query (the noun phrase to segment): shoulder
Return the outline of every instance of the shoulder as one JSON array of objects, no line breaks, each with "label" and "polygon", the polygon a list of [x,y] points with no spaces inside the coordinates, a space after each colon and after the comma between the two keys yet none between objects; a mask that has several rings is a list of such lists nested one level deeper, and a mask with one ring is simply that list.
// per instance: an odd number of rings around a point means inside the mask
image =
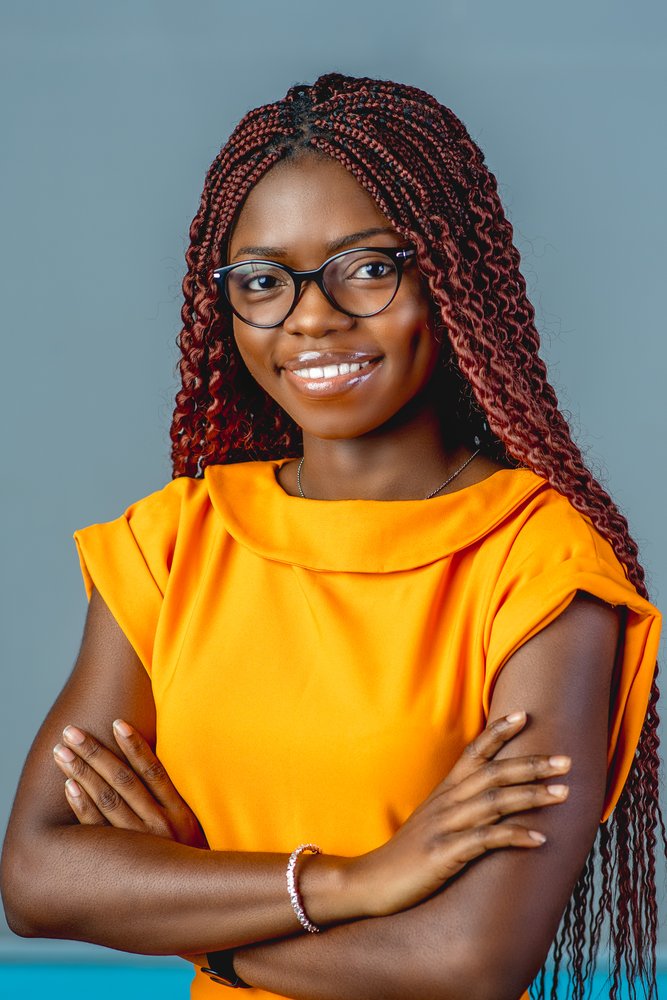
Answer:
[{"label": "shoulder", "polygon": [[187,477],[180,477],[169,482],[161,488],[133,502],[116,518],[106,522],[94,523],[75,531],[73,536],[78,550],[89,596],[92,586],[91,573],[94,567],[102,567],[107,575],[115,575],[120,579],[132,575],[138,578],[148,570],[159,589],[163,593],[176,552],[192,545],[194,539],[197,535],[199,547],[207,538],[206,524],[213,525],[213,520],[210,516],[211,506],[205,481]]},{"label": "shoulder", "polygon": [[169,566],[178,547],[192,550],[206,544],[215,526],[215,518],[206,481],[189,477],[179,477],[172,480],[160,489],[133,503],[127,508],[122,517],[127,523],[132,534],[145,551],[159,552],[162,561]]},{"label": "shoulder", "polygon": [[589,514],[584,511],[584,503],[565,497],[544,479],[526,470],[522,474],[533,479],[535,487],[522,502],[517,505],[500,527],[507,567],[516,567],[533,564],[536,569],[575,560],[584,560],[591,565],[603,566],[615,573],[625,574],[611,543],[595,526]]},{"label": "shoulder", "polygon": [[131,503],[126,509],[123,516],[135,522],[146,521],[153,519],[173,519],[199,509],[209,503],[208,488],[204,479],[183,476],[174,479],[155,491]]}]

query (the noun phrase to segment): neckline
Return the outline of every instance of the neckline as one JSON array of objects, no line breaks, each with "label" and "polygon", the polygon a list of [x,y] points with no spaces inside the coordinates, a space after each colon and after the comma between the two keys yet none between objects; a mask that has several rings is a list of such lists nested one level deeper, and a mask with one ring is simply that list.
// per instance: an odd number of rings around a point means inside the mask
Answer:
[{"label": "neckline", "polygon": [[212,505],[232,537],[258,555],[279,562],[322,571],[376,573],[406,570],[429,564],[473,544],[495,528],[533,494],[548,484],[529,469],[502,469],[477,482],[450,493],[424,500],[319,500],[289,495],[277,480],[277,471],[289,458],[269,461],[207,466],[204,473]]}]

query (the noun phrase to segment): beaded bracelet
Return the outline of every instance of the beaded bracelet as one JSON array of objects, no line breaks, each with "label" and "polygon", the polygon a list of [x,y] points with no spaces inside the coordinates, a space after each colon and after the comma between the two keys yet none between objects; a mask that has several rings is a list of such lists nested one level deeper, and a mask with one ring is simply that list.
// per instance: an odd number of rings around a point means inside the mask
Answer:
[{"label": "beaded bracelet", "polygon": [[316,845],[312,844],[302,844],[293,851],[288,862],[286,874],[288,891],[293,908],[299,921],[306,931],[313,933],[319,932],[320,928],[311,922],[308,918],[304,910],[296,885],[295,869],[296,863],[300,855],[306,851],[317,854],[322,853],[320,848]]}]

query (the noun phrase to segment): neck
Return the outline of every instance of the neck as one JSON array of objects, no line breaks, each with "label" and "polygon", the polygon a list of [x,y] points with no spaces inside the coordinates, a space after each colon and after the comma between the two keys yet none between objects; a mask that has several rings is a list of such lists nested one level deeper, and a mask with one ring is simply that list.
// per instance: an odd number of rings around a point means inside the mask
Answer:
[{"label": "neck", "polygon": [[[302,467],[301,482],[305,496],[314,499],[371,499],[384,500],[423,499],[460,467],[473,452],[459,442],[449,442],[435,409],[429,408],[414,419],[355,438],[347,439],[323,439],[304,434],[304,462]],[[452,484],[452,490],[463,484],[456,479]]]}]

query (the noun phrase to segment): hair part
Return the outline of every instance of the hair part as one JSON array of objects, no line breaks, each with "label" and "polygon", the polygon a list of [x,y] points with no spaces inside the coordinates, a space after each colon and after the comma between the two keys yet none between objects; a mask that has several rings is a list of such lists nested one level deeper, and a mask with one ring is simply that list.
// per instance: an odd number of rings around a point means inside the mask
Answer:
[{"label": "hair part", "polygon": [[[306,154],[334,158],[355,177],[402,236],[416,247],[418,265],[431,293],[434,320],[451,348],[443,351],[443,374],[456,402],[449,419],[455,419],[462,438],[478,439],[486,453],[512,467],[525,466],[544,478],[609,541],[639,594],[647,596],[643,570],[625,518],[586,466],[559,406],[539,352],[539,338],[510,224],[498,196],[496,180],[484,162],[483,154],[454,113],[423,90],[393,82],[329,73],[311,85],[294,85],[284,99],[251,110],[240,122],[209,168],[199,208],[191,224],[179,341],[181,382],[171,427],[173,476],[201,475],[208,464],[294,456],[301,451],[301,429],[251,378],[235,345],[230,317],[223,312],[212,270],[220,264],[236,217],[250,189],[275,165]],[[560,969],[566,963],[575,1000],[580,1000],[592,975],[603,931],[610,939],[613,963],[609,996],[617,999],[624,975],[634,998],[636,977],[647,986],[649,1000],[656,997],[656,924],[655,855],[658,831],[667,844],[657,793],[659,762],[657,663],[648,708],[632,767],[615,811],[599,832],[562,919],[553,947],[554,980],[549,995],[556,1000]],[[544,967],[530,989],[535,998],[547,996]]]}]

